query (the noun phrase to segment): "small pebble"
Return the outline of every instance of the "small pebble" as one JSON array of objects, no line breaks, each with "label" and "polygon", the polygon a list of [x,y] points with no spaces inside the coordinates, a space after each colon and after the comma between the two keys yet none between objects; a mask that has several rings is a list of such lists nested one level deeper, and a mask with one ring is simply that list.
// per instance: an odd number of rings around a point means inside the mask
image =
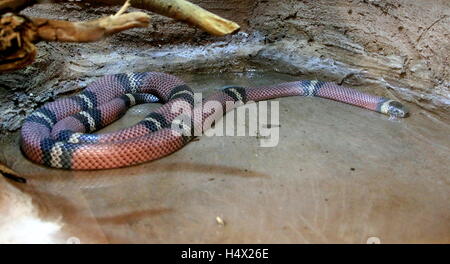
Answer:
[{"label": "small pebble", "polygon": [[220,217],[218,216],[217,215],[216,220],[217,224],[224,226],[225,224],[224,220]]}]

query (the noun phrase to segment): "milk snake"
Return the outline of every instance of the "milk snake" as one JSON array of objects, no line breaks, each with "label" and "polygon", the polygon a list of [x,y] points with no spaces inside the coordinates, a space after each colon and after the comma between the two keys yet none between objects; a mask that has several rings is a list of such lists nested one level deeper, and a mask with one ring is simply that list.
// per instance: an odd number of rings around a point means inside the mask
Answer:
[{"label": "milk snake", "polygon": [[[364,93],[329,82],[305,80],[261,87],[248,87],[228,86],[216,92],[198,104],[194,104],[193,92],[181,79],[169,74],[153,72],[129,73],[104,76],[91,84],[80,94],[59,99],[42,106],[27,117],[21,129],[21,149],[30,160],[48,167],[77,170],[90,170],[122,167],[145,162],[163,157],[181,148],[192,139],[192,135],[186,132],[201,131],[206,128],[206,123],[219,118],[227,111],[231,110],[234,106],[228,106],[227,101],[239,102],[258,101],[289,96],[316,96],[350,104],[393,116],[404,117],[408,112],[401,103],[385,98]],[[137,104],[154,102],[161,101],[163,105],[133,126],[112,133],[96,134],[91,133],[113,122],[122,116],[129,107]],[[180,122],[174,126],[181,113],[174,110],[179,104],[191,108],[194,112],[201,113],[188,116],[191,122]],[[223,111],[202,113],[202,106],[211,101],[218,101],[224,109]]]}]

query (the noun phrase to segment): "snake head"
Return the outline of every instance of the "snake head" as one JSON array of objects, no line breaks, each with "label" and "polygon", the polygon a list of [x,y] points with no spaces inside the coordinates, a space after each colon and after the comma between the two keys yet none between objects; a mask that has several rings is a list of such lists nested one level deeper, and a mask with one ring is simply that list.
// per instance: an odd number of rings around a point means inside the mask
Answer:
[{"label": "snake head", "polygon": [[403,118],[408,116],[409,112],[409,111],[404,105],[397,101],[389,100],[383,104],[381,108],[381,112],[393,117],[398,117]]}]

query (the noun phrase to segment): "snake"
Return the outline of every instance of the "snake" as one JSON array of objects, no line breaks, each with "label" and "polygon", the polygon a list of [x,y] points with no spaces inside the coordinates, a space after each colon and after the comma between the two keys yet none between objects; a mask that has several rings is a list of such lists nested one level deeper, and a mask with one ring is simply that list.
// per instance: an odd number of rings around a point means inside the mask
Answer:
[{"label": "snake", "polygon": [[[197,135],[210,127],[227,112],[246,103],[291,96],[300,96],[319,97],[353,105],[395,117],[407,117],[408,109],[400,102],[383,97],[369,94],[331,82],[312,80],[303,80],[264,86],[247,87],[232,85],[223,87],[199,102],[195,102],[194,92],[184,81],[173,75],[160,72],[134,72],[105,75],[92,82],[79,94],[63,97],[43,105],[26,117],[20,132],[20,148],[27,158],[36,163],[47,167],[72,170],[93,170],[125,167],[146,162],[164,157],[182,148]],[[93,133],[123,116],[133,105],[158,102],[162,105],[132,126],[108,133]],[[220,107],[205,107],[213,102]]]}]

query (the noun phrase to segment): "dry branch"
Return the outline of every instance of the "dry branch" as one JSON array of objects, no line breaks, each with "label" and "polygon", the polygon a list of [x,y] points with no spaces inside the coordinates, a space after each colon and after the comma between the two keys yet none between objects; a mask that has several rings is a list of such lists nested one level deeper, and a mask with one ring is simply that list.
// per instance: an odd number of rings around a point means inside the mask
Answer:
[{"label": "dry branch", "polygon": [[[39,18],[29,19],[18,14],[8,13],[1,15],[0,20],[0,72],[19,69],[24,67],[33,62],[37,51],[34,43],[41,40],[50,41],[83,42],[97,41],[107,35],[132,28],[148,26],[150,18],[147,14],[140,12],[125,13],[126,9],[131,5],[135,7],[152,11],[187,23],[198,27],[214,35],[221,36],[235,32],[239,29],[239,25],[234,22],[220,17],[204,9],[185,0],[127,0],[116,15],[105,17],[95,20],[83,22],[72,22]],[[0,0],[0,15],[7,10],[20,10],[39,1],[33,0]],[[124,4],[124,0],[83,0],[87,2],[114,5]],[[66,0],[54,0],[62,2]]]},{"label": "dry branch", "polygon": [[[130,0],[131,6],[147,10],[188,23],[189,24],[198,27],[211,34],[218,36],[222,36],[236,32],[240,27],[237,23],[218,16],[200,7],[185,0]],[[109,5],[119,5],[123,4],[124,0],[84,0],[85,2],[98,3]],[[68,1],[66,0],[57,0],[60,1]]]},{"label": "dry branch", "polygon": [[37,28],[38,35],[42,40],[51,41],[74,42],[91,42],[99,40],[105,36],[108,35],[135,27],[144,27],[148,26],[150,19],[147,14],[140,12],[131,12],[133,13],[120,14],[118,15],[105,17],[95,20],[83,22],[71,22],[59,20],[52,20],[40,18],[32,19]]},{"label": "dry branch", "polygon": [[40,18],[31,19],[18,15],[10,13],[1,16],[0,21],[0,71],[6,71],[19,69],[28,65],[33,62],[37,51],[34,44],[40,40],[51,41],[78,42],[89,42],[96,41],[107,35],[135,27],[144,27],[148,26],[150,19],[149,15],[142,12],[135,12],[123,14],[123,11],[115,15],[101,18],[96,20],[81,22],[71,22],[59,20],[52,20]]},{"label": "dry branch", "polygon": [[[188,23],[189,24],[200,28],[211,34],[218,36],[221,36],[233,33],[239,30],[240,26],[236,23],[216,15],[200,7],[185,0],[130,0],[131,6],[147,10]],[[6,11],[14,11],[33,4],[38,1],[34,0],[0,0],[0,14]],[[84,0],[85,2],[98,3],[109,5],[123,5],[125,0]],[[56,2],[66,2],[69,0],[53,0]]]}]

